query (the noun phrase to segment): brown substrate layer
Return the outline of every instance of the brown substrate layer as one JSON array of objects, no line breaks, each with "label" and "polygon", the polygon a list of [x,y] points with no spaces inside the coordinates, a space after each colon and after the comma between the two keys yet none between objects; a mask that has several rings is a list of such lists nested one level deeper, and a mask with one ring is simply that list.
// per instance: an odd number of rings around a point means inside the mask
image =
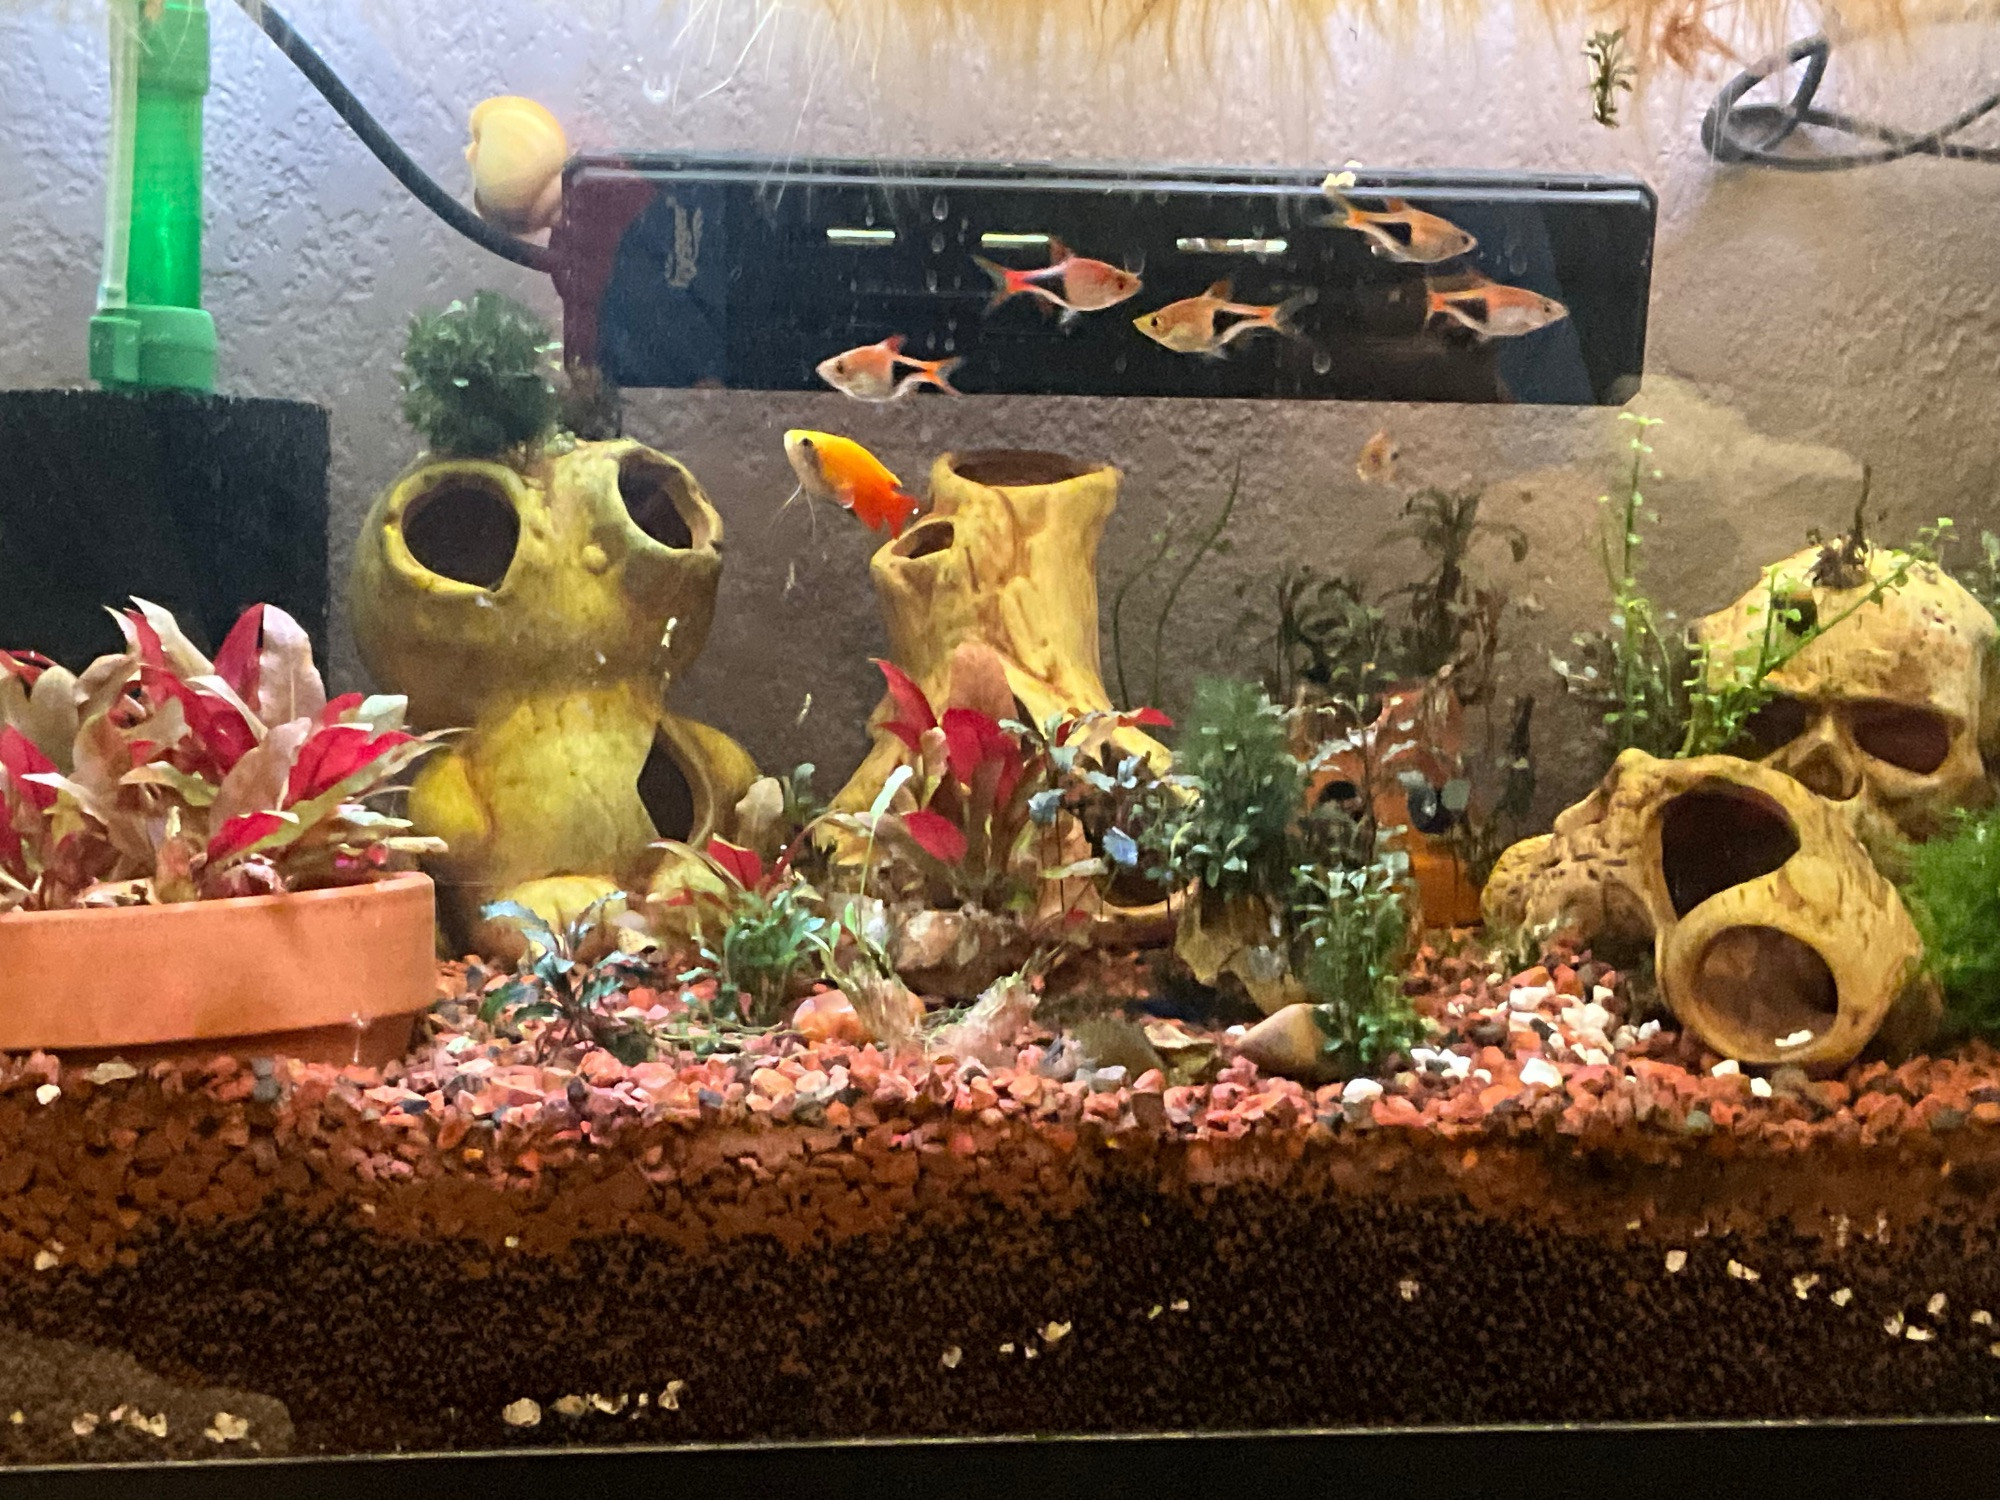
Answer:
[{"label": "brown substrate layer", "polygon": [[[979,1044],[987,1060],[881,1052],[822,1032],[729,1038],[628,1068],[600,1051],[489,1036],[465,1005],[447,1004],[416,1055],[381,1072],[266,1059],[65,1068],[46,1056],[0,1062],[0,1325],[136,1358],[118,1382],[18,1384],[0,1361],[0,1422],[23,1412],[3,1452],[17,1458],[123,1458],[140,1438],[170,1452],[337,1451],[537,1443],[1577,1419],[1960,1414],[2000,1405],[2000,1057],[1983,1047],[1905,1064],[1750,1080],[1654,1024],[1635,1025],[1619,977],[1598,966],[1537,968],[1508,982],[1437,965],[1419,1002],[1434,1022],[1431,1043],[1377,1079],[1313,1087],[1262,1075],[1225,1035],[1155,1037],[1178,1077],[1087,1066],[1045,1032]],[[158,1435],[155,1380],[260,1393],[205,1417],[178,1409]],[[637,991],[630,1010],[670,1024],[677,1001]]]},{"label": "brown substrate layer", "polygon": [[[271,1218],[221,1234],[185,1234],[148,1252],[134,1269],[16,1284],[0,1305],[12,1322],[124,1349],[162,1371],[218,1373],[284,1401],[303,1451],[475,1448],[511,1443],[711,1440],[1387,1423],[1921,1414],[1991,1411],[2000,1395],[2000,1365],[1972,1311],[2000,1305],[2000,1267],[1991,1239],[1927,1232],[1837,1253],[1782,1233],[1696,1246],[1672,1275],[1657,1244],[1590,1239],[1431,1205],[1341,1202],[1234,1187],[1198,1209],[1126,1185],[1061,1222],[1030,1226],[1011,1213],[983,1214],[956,1227],[797,1255],[762,1239],[701,1265],[652,1240],[627,1235],[577,1245],[569,1258],[498,1257]],[[41,1449],[42,1456],[110,1457],[101,1443],[78,1438]],[[526,1397],[541,1409],[536,1426],[511,1427],[502,1415]],[[1793,1277],[1820,1278],[1802,1300]]]}]

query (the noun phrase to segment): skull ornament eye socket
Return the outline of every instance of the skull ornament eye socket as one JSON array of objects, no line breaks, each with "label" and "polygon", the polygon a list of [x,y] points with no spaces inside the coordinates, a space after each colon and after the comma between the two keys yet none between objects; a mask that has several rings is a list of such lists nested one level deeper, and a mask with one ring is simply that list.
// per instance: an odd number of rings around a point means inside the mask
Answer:
[{"label": "skull ornament eye socket", "polygon": [[1931,775],[1938,771],[1949,756],[1955,735],[1954,725],[1942,714],[1919,706],[1884,703],[1856,703],[1846,709],[1848,730],[1858,748],[1866,755],[1917,775]]}]

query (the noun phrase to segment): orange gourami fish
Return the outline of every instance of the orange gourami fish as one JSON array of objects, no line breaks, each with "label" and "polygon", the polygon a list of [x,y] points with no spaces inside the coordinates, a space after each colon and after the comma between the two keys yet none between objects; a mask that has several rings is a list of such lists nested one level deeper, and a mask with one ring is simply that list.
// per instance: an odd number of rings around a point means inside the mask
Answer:
[{"label": "orange gourami fish", "polygon": [[1414,208],[1403,199],[1388,198],[1383,211],[1361,210],[1329,186],[1322,186],[1336,213],[1322,222],[1325,226],[1352,229],[1368,238],[1371,251],[1379,257],[1405,263],[1433,264],[1468,254],[1478,245],[1475,237],[1444,218]]},{"label": "orange gourami fish", "polygon": [[851,439],[817,431],[795,429],[787,432],[784,439],[785,452],[803,490],[814,498],[828,501],[850,510],[871,530],[887,529],[892,537],[899,536],[921,507],[918,500],[901,489],[899,479],[868,450]]},{"label": "orange gourami fish", "polygon": [[[1050,264],[1037,270],[1013,270],[978,255],[973,258],[994,280],[995,291],[988,305],[989,313],[1017,295],[1036,296],[1063,310],[1066,322],[1084,313],[1106,309],[1132,297],[1144,286],[1140,276],[1098,260],[1079,257],[1058,239],[1049,239]],[[1052,291],[1046,283],[1060,283],[1061,292]]]},{"label": "orange gourami fish", "polygon": [[[1134,319],[1134,327],[1174,352],[1219,357],[1226,345],[1237,337],[1262,329],[1295,336],[1298,331],[1290,321],[1296,312],[1316,299],[1316,293],[1310,288],[1278,305],[1240,304],[1231,300],[1231,282],[1224,280],[1213,283],[1205,293],[1181,300]],[[1237,320],[1218,331],[1216,319],[1225,313]]]},{"label": "orange gourami fish", "polygon": [[1502,285],[1475,275],[1470,286],[1445,291],[1432,286],[1427,293],[1427,319],[1443,315],[1483,338],[1518,337],[1567,318],[1568,310],[1563,303],[1521,287]]},{"label": "orange gourami fish", "polygon": [[[896,400],[927,383],[948,394],[959,394],[947,379],[962,361],[958,357],[929,361],[901,354],[905,336],[896,334],[876,344],[852,349],[821,362],[815,369],[820,378],[836,390],[855,399],[877,403]],[[898,367],[911,367],[915,372],[897,380]]]}]

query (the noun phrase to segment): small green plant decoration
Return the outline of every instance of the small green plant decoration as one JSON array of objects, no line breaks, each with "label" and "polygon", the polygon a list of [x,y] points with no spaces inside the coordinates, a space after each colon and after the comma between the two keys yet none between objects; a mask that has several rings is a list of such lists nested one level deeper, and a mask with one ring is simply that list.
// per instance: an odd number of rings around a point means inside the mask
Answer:
[{"label": "small green plant decoration", "polygon": [[655,1040],[645,1027],[615,1013],[608,1006],[624,991],[652,980],[654,968],[645,958],[622,951],[616,941],[617,923],[607,915],[608,906],[625,901],[621,892],[599,899],[557,931],[533,910],[514,902],[493,902],[482,909],[484,919],[514,926],[528,943],[514,977],[485,996],[478,1015],[485,1024],[517,1032],[525,1022],[544,1022],[536,1038],[537,1057],[546,1059],[557,1046],[599,1046],[627,1064],[648,1060],[655,1052]]},{"label": "small green plant decoration", "polygon": [[559,400],[552,378],[551,356],[557,346],[545,325],[530,309],[498,293],[482,291],[439,312],[419,314],[412,321],[400,372],[405,420],[423,436],[431,452],[440,456],[490,458],[543,441],[555,431]]},{"label": "small green plant decoration", "polygon": [[1586,43],[1583,54],[1591,66],[1592,77],[1588,87],[1592,100],[1592,119],[1605,128],[1617,128],[1620,123],[1618,93],[1632,93],[1638,72],[1626,53],[1624,27],[1613,30],[1600,30],[1593,33]]},{"label": "small green plant decoration", "polygon": [[1243,896],[1259,896],[1280,907],[1287,903],[1296,866],[1291,829],[1304,797],[1306,770],[1291,752],[1288,720],[1256,683],[1210,678],[1197,687],[1193,709],[1176,753],[1176,776],[1195,793],[1169,830],[1169,858],[1179,878],[1200,880],[1204,894],[1223,900]]},{"label": "small green plant decoration", "polygon": [[1406,1051],[1425,1035],[1425,1027],[1402,992],[1401,967],[1409,942],[1409,919],[1397,871],[1389,862],[1380,860],[1353,868],[1311,867],[1300,872],[1294,971],[1313,1002],[1315,1018],[1326,1037],[1322,1053],[1343,1077],[1371,1072],[1389,1053]]},{"label": "small green plant decoration", "polygon": [[1525,560],[1529,546],[1527,535],[1518,525],[1481,519],[1481,494],[1476,488],[1454,491],[1431,486],[1410,496],[1403,507],[1404,525],[1391,536],[1413,539],[1431,564],[1427,574],[1385,595],[1384,604],[1400,601],[1405,619],[1396,629],[1393,669],[1398,678],[1431,677],[1450,668],[1460,701],[1469,704],[1479,701],[1490,684],[1500,614],[1506,599],[1499,589],[1481,585],[1471,568],[1472,545],[1482,533],[1503,536],[1514,564]]},{"label": "small green plant decoration", "polygon": [[1660,478],[1660,470],[1651,466],[1650,434],[1663,419],[1621,412],[1619,420],[1634,426],[1629,442],[1630,468],[1621,494],[1598,497],[1602,519],[1599,554],[1612,599],[1608,629],[1574,636],[1574,659],[1551,656],[1551,665],[1569,692],[1595,712],[1602,731],[1605,766],[1625,750],[1635,748],[1657,756],[1672,756],[1687,738],[1687,685],[1692,667],[1683,632],[1675,626],[1673,615],[1658,608],[1644,591],[1639,574],[1642,522],[1659,519],[1647,511],[1641,484],[1648,478]]},{"label": "small green plant decoration", "polygon": [[1949,833],[1904,850],[1910,872],[1902,887],[1904,899],[1924,944],[1925,962],[1942,989],[1949,1033],[2000,1037],[2000,810],[1960,811]]}]

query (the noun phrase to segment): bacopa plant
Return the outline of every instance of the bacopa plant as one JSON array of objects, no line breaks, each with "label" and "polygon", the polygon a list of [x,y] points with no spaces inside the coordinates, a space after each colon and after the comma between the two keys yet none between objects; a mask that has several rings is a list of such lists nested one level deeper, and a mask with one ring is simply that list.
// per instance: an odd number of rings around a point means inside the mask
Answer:
[{"label": "bacopa plant", "polygon": [[303,628],[276,606],[256,605],[237,621],[212,661],[195,648],[166,609],[137,599],[118,617],[127,651],[100,658],[79,676],[31,652],[0,652],[0,911],[153,903],[283,892],[370,881],[444,846],[413,834],[408,822],[367,805],[435,742],[406,732],[402,697],[327,696]]}]

